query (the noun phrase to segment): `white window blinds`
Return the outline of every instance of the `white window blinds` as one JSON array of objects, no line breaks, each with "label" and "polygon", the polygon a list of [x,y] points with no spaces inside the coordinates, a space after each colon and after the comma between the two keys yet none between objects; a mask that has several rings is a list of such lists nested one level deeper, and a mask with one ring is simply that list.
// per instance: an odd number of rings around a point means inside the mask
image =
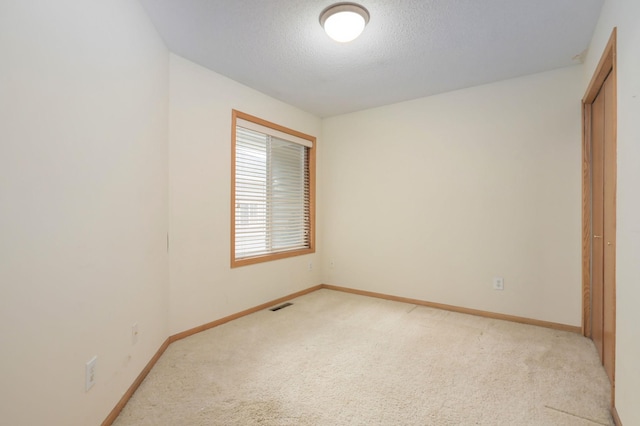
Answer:
[{"label": "white window blinds", "polygon": [[236,260],[295,250],[310,248],[310,200],[309,155],[310,141],[238,118],[236,124],[235,159],[235,256]]}]

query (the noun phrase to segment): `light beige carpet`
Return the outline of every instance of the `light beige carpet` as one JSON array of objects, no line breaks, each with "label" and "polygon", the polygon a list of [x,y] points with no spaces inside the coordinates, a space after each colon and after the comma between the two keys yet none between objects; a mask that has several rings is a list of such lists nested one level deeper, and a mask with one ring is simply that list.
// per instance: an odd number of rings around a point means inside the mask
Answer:
[{"label": "light beige carpet", "polygon": [[176,342],[169,347],[117,419],[115,425],[508,425],[612,425],[608,410],[610,387],[592,342],[576,334],[460,314],[407,304],[354,295],[323,289],[293,300],[293,305],[276,312],[265,310]]}]

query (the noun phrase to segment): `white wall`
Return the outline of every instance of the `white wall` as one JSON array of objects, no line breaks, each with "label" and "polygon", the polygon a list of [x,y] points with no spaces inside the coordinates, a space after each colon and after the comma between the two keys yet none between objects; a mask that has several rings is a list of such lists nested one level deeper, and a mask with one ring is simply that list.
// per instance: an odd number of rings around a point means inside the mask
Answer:
[{"label": "white wall", "polygon": [[[319,151],[323,150],[320,135],[320,119],[260,93],[177,56],[171,53],[170,58],[170,281],[171,292],[170,321],[171,334],[186,330],[320,283],[319,243],[315,254],[230,269],[231,110],[235,109],[317,137]],[[313,270],[308,272],[308,262],[313,262]],[[317,233],[321,235],[322,227],[318,222]]]},{"label": "white wall", "polygon": [[[330,284],[579,326],[581,320],[580,253],[580,131],[581,67],[572,67],[326,119],[323,123],[324,158],[321,166],[325,180],[321,211],[324,216],[324,281]],[[502,293],[492,289],[493,276],[505,277],[505,289]]]},{"label": "white wall", "polygon": [[618,142],[617,221],[617,310],[616,375],[616,408],[624,425],[640,425],[640,369],[637,364],[640,359],[640,312],[638,305],[640,298],[640,199],[638,192],[640,181],[640,128],[637,121],[640,116],[640,31],[640,3],[636,0],[606,0],[593,38],[584,68],[583,86],[585,90],[608,41],[613,27],[618,27],[617,63],[618,69]]},{"label": "white wall", "polygon": [[[0,2],[0,236],[0,423],[8,425],[93,425],[101,423],[168,335],[168,264],[166,244],[168,197],[168,53],[139,4],[129,0],[89,1],[84,0],[40,1],[11,0]],[[98,354],[96,385],[86,394],[84,388],[84,363]],[[139,343],[131,345],[131,325],[139,323]]]}]

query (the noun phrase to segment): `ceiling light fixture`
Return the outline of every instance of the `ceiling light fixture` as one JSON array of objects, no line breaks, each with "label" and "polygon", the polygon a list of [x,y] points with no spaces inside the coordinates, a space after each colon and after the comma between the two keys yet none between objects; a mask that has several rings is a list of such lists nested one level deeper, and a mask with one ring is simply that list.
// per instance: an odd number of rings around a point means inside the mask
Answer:
[{"label": "ceiling light fixture", "polygon": [[363,7],[354,3],[337,3],[326,8],[320,15],[320,23],[329,37],[336,41],[344,43],[349,42],[357,38],[363,31],[366,25],[369,21],[369,12]]}]

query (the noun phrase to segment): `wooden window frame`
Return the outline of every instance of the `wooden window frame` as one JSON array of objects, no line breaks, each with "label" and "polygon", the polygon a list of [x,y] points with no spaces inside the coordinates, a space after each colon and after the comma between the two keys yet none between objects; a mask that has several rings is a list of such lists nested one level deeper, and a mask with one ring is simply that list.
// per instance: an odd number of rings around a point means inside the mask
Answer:
[{"label": "wooden window frame", "polygon": [[[233,109],[232,114],[231,145],[231,221],[230,264],[232,268],[303,255],[315,253],[315,235],[316,177],[316,138],[312,136],[277,124],[243,112]],[[309,248],[297,249],[293,250],[237,259],[235,254],[236,212],[235,204],[236,200],[236,127],[237,119],[241,119],[255,123],[262,126],[300,138],[310,141],[313,145],[308,148],[309,198]]]}]

